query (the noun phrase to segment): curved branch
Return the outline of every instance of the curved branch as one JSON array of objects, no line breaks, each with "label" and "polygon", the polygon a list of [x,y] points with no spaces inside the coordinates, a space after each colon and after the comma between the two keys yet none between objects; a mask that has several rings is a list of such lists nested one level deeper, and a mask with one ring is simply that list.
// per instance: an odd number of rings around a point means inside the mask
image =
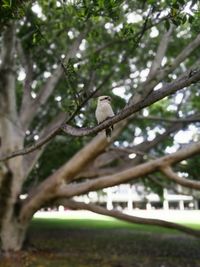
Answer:
[{"label": "curved branch", "polygon": [[70,122],[78,113],[81,109],[89,100],[91,98],[101,89],[112,75],[113,73],[113,71],[109,71],[111,72],[106,76],[102,82],[94,91],[90,92],[87,96],[72,114],[67,119],[67,114],[65,119],[61,122],[52,129],[51,129],[50,133],[45,136],[39,140],[39,141],[32,145],[20,150],[16,151],[4,156],[0,157],[0,161],[3,161],[20,155],[24,155],[32,152],[41,147],[48,142],[62,131],[61,130],[60,128],[64,121]]},{"label": "curved branch", "polygon": [[[45,143],[40,149],[36,150],[35,150],[31,153],[29,153],[25,155],[23,160],[24,162],[24,172],[26,176],[29,174],[33,167],[36,162],[43,152],[45,148],[48,143]],[[42,140],[48,136],[48,133],[50,133],[56,129],[66,118],[66,114],[64,112],[60,112],[57,116],[42,129],[39,134],[40,138],[40,140]]]},{"label": "curved branch", "polygon": [[179,175],[174,172],[170,166],[165,166],[167,167],[161,168],[161,172],[167,176],[167,178],[168,178],[181,185],[187,187],[194,189],[200,190],[200,182],[198,181],[193,180],[184,178],[185,177],[180,177]]},{"label": "curved branch", "polygon": [[48,135],[39,141],[32,145],[20,150],[18,150],[7,155],[0,157],[0,161],[4,161],[11,158],[21,155],[24,155],[32,152],[38,149],[48,142],[57,135],[60,131],[59,125],[58,127],[54,128]]},{"label": "curved branch", "polygon": [[142,100],[134,105],[130,105],[123,109],[120,113],[113,117],[107,120],[95,127],[91,128],[83,128],[73,127],[69,125],[65,124],[62,125],[61,128],[65,133],[75,136],[83,136],[91,134],[95,134],[104,129],[126,118],[145,107],[146,107],[160,100],[165,97],[170,95],[183,88],[199,81],[200,79],[200,70],[196,72],[190,77],[188,74],[183,77],[176,80],[175,81],[164,86],[159,90],[152,92],[146,99]]},{"label": "curved branch", "polygon": [[108,210],[105,208],[98,206],[94,204],[86,204],[82,202],[79,202],[67,199],[61,199],[54,202],[54,204],[58,205],[62,205],[72,209],[80,209],[92,211],[92,212],[104,215],[109,216],[125,221],[138,224],[151,225],[158,226],[171,229],[175,229],[193,236],[200,238],[200,231],[192,229],[183,225],[171,222],[158,219],[146,218],[141,218],[136,216],[128,215],[118,211],[114,210]]},{"label": "curved branch", "polygon": [[87,181],[82,183],[70,184],[65,186],[61,186],[57,191],[57,197],[71,197],[76,195],[80,195],[86,193],[90,191],[98,190],[103,188],[112,186],[127,182],[131,180],[137,179],[143,177],[156,171],[161,170],[166,167],[174,164],[192,156],[200,153],[200,143],[194,143],[176,152],[166,156],[153,160],[147,162],[130,168],[117,173],[105,176],[95,179]]},{"label": "curved branch", "polygon": [[[21,211],[20,217],[22,221],[26,221],[30,219],[36,210],[38,210],[45,203],[53,199],[63,197],[67,198],[87,193],[88,192],[124,183],[134,179],[137,179],[161,169],[166,166],[174,164],[194,155],[200,153],[200,143],[194,143],[172,154],[139,165],[120,172],[80,183],[72,183],[67,185],[65,181],[72,181],[75,176],[85,167],[89,160],[98,155],[103,146],[105,147],[106,138],[102,138],[103,135],[99,135],[87,146],[82,149],[80,153],[76,154],[68,163],[63,166],[42,183],[34,190],[30,193],[28,197],[24,202]],[[96,148],[97,152],[93,151],[95,146]]]},{"label": "curved branch", "polygon": [[[37,210],[45,203],[56,197],[56,194],[60,187],[66,183],[72,181],[82,169],[86,167],[88,163],[92,161],[101,153],[102,153],[109,144],[104,134],[99,134],[94,138],[85,146],[80,150],[66,163],[44,181],[30,191],[28,198],[24,201],[23,206],[21,210],[21,220],[25,221],[30,220],[35,211]],[[126,121],[117,124],[113,132],[112,137],[113,141],[120,133],[126,125]]]},{"label": "curved branch", "polygon": [[181,89],[194,83],[197,83],[200,79],[200,70],[186,75],[176,80],[175,81],[164,86],[159,90],[155,91],[149,95],[146,99],[142,100],[134,105],[130,105],[123,109],[120,113],[113,117],[107,120],[95,127],[91,128],[80,128],[71,126],[67,124],[61,124],[58,128],[53,130],[47,137],[33,145],[24,149],[11,153],[11,154],[0,157],[0,161],[2,161],[19,155],[23,155],[31,152],[37,149],[50,140],[55,136],[62,130],[66,133],[73,136],[83,136],[97,133],[118,122],[128,117],[134,113],[160,100],[165,97],[170,95]]}]

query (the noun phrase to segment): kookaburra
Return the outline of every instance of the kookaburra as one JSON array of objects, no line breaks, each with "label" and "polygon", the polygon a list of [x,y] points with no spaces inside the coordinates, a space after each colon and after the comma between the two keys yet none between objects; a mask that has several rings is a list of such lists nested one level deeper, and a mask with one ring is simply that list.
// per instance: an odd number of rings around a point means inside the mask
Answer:
[{"label": "kookaburra", "polygon": [[[99,96],[98,99],[96,111],[95,113],[98,124],[104,121],[109,118],[110,118],[114,116],[114,113],[111,106],[111,98],[108,96]],[[111,126],[105,130],[106,136],[109,142],[111,135],[111,133],[113,129],[113,126]]]}]

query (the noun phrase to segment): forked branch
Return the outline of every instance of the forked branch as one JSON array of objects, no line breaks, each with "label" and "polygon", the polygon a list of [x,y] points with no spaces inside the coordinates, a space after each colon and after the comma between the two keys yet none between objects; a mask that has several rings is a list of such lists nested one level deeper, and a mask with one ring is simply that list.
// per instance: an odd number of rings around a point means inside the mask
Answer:
[{"label": "forked branch", "polygon": [[77,195],[81,195],[89,192],[94,191],[108,187],[117,185],[138,179],[146,176],[161,169],[175,164],[185,159],[200,153],[200,143],[194,143],[172,154],[153,160],[147,162],[110,175],[107,175],[99,178],[78,183],[73,183],[67,184],[81,171],[92,158],[94,159],[98,154],[97,151],[102,151],[102,148],[105,147],[105,137],[103,140],[101,134],[85,147],[69,161],[43,182],[34,190],[30,191],[29,197],[25,200],[20,214],[21,220],[25,221],[30,219],[36,210],[38,210],[41,206],[55,198],[69,198]]}]

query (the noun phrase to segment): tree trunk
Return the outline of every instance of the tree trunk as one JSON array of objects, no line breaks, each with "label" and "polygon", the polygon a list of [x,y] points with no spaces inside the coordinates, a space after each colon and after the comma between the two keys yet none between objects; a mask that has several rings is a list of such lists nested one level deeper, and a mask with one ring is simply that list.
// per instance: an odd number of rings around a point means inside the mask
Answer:
[{"label": "tree trunk", "polygon": [[[15,35],[15,25],[13,24],[8,26],[3,35],[2,56],[2,62],[0,70],[0,111],[1,147],[0,145],[1,154],[4,154],[23,148],[24,137],[18,115],[16,101],[16,80],[15,57],[15,44],[16,40]],[[21,156],[14,159],[11,159],[1,164],[0,169],[0,245],[2,250],[6,252],[21,250],[24,239],[27,226],[22,224],[18,220],[18,216],[20,208],[20,195],[24,181],[23,157]]]},{"label": "tree trunk", "polygon": [[[21,223],[18,219],[20,208],[20,192],[21,192],[24,180],[23,169],[23,157],[17,157],[6,162],[1,166],[0,179],[1,183],[0,184],[0,241],[1,249],[6,252],[21,250],[26,232],[26,225]],[[9,148],[13,150],[16,148],[14,147],[21,148],[22,146],[22,139],[16,132],[14,128],[9,125],[9,128],[15,136],[15,138],[10,139]],[[6,137],[11,137],[12,134],[9,132],[6,136],[2,134],[2,139],[6,139]],[[2,147],[3,152],[5,148],[5,147]],[[6,126],[4,129],[6,130]],[[15,142],[12,141],[15,140]]]},{"label": "tree trunk", "polygon": [[23,246],[26,235],[27,225],[23,225],[17,221],[17,218],[13,218],[12,220],[10,219],[4,220],[2,225],[1,232],[1,247],[3,252],[7,253],[21,250]]}]

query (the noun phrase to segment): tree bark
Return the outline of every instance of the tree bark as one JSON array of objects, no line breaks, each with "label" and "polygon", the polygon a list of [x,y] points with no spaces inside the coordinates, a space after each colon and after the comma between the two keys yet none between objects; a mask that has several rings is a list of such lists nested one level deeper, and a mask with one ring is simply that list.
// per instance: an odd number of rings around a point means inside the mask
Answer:
[{"label": "tree bark", "polygon": [[23,246],[26,235],[27,227],[27,225],[18,222],[17,219],[13,219],[15,220],[5,222],[1,229],[1,250],[5,253],[12,253],[12,252],[21,250]]},{"label": "tree bark", "polygon": [[[24,136],[22,133],[18,118],[16,103],[16,97],[15,92],[16,88],[15,83],[16,79],[15,68],[15,44],[16,40],[15,33],[15,25],[10,25],[4,33],[3,37],[2,58],[2,62],[0,70],[1,80],[0,87],[1,85],[0,96],[0,115],[1,141],[1,153],[9,153],[23,148],[23,142]],[[22,155],[20,157],[3,162],[1,167],[0,190],[0,234],[1,246],[4,251],[11,251],[19,250],[22,245],[25,233],[25,227],[17,222],[19,197],[22,187],[24,179],[23,160]]]}]

